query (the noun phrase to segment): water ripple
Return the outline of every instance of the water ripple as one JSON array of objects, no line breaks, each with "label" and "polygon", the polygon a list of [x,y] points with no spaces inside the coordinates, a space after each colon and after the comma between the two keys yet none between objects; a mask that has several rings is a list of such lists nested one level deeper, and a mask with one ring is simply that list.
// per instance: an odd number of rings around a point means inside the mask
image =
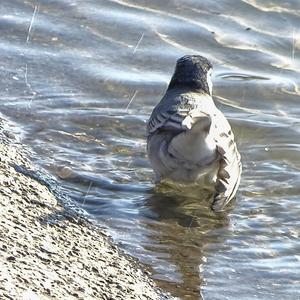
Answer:
[{"label": "water ripple", "polygon": [[[0,3],[1,53],[1,112],[16,121],[23,130],[22,141],[34,149],[36,162],[56,176],[63,192],[108,230],[115,240],[127,251],[152,267],[155,278],[160,285],[183,299],[198,299],[202,288],[203,297],[211,299],[227,298],[298,299],[299,239],[300,152],[299,63],[300,46],[299,29],[299,5],[294,1],[267,0],[169,1],[118,0],[94,0],[86,1],[74,0],[32,1],[4,0]],[[206,192],[193,190],[183,192],[170,187],[154,188],[153,174],[146,156],[146,123],[152,109],[165,92],[177,58],[186,54],[198,54],[206,56],[214,63],[214,100],[231,122],[243,162],[243,175],[237,198],[224,213],[216,214],[209,209]]]}]

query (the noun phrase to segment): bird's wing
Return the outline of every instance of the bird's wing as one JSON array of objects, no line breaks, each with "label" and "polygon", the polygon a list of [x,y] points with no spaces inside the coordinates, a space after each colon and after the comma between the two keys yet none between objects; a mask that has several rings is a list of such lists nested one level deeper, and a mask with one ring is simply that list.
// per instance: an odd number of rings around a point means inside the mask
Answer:
[{"label": "bird's wing", "polygon": [[185,117],[183,112],[176,111],[176,110],[169,109],[171,110],[162,111],[164,112],[159,112],[151,117],[148,123],[147,128],[149,134],[151,134],[160,129],[163,129],[178,132],[184,131],[186,129],[183,125],[182,123]]},{"label": "bird's wing", "polygon": [[230,200],[234,197],[236,192],[239,185],[242,170],[241,157],[237,149],[231,129],[226,132],[226,130],[221,132],[216,139],[217,146],[217,150],[220,157],[220,164],[217,176],[215,188],[215,193],[213,202],[212,207],[215,211],[221,211]]},{"label": "bird's wing", "polygon": [[[173,131],[177,133],[187,130],[191,129],[193,124],[203,117],[208,117],[208,115],[200,109],[197,103],[201,103],[203,101],[199,101],[199,96],[198,97],[197,101],[191,96],[183,94],[177,95],[177,96],[167,92],[161,101],[156,107],[153,111],[147,125],[147,130],[150,135],[159,129]],[[209,96],[203,94],[200,97],[205,98]]]}]

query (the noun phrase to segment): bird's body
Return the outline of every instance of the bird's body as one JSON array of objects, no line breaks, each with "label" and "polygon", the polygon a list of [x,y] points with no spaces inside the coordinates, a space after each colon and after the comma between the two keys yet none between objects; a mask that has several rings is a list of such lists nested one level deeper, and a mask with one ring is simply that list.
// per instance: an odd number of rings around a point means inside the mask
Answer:
[{"label": "bird's body", "polygon": [[240,180],[241,168],[240,156],[236,147],[230,125],[221,111],[217,109],[211,96],[212,86],[210,82],[211,64],[204,58],[200,56],[186,56],[178,60],[176,69],[166,94],[154,109],[149,120],[147,128],[148,133],[147,148],[149,158],[156,175],[156,181],[170,180],[185,184],[198,184],[214,191],[213,209],[219,210],[234,197]]}]

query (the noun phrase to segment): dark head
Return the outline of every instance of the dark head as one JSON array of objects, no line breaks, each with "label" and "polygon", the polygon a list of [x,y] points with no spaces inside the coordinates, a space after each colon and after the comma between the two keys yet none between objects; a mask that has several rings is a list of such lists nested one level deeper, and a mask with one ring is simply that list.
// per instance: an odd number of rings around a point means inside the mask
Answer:
[{"label": "dark head", "polygon": [[211,81],[212,64],[206,58],[199,55],[187,55],[178,59],[175,70],[170,83],[168,89],[171,89],[175,87],[185,87],[190,88],[194,90],[201,90],[210,95],[211,95],[212,84]]}]

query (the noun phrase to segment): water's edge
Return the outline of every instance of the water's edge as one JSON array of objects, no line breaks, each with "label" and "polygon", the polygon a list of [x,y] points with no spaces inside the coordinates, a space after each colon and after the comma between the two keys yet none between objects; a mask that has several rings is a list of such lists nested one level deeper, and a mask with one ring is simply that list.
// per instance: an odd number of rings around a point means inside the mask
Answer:
[{"label": "water's edge", "polygon": [[[198,299],[200,291],[208,300],[223,299],[300,299],[299,279],[300,259],[300,187],[300,105],[300,1],[260,0],[181,1],[107,0],[54,0],[2,0],[0,4],[1,52],[0,74],[1,114],[17,123],[15,127],[21,143],[33,150],[28,156],[34,164],[47,172],[32,172],[16,167],[18,176],[33,177],[43,181],[69,207],[83,210],[88,218],[96,221],[122,250],[153,270],[152,277],[161,288],[184,300]],[[231,125],[243,164],[242,180],[235,200],[224,214],[214,215],[204,200],[205,196],[192,189],[189,194],[173,189],[158,190],[153,182],[153,172],[146,153],[146,124],[153,109],[165,92],[178,58],[188,54],[201,54],[213,63],[213,97],[216,105],[224,114]],[[9,127],[8,136],[15,130]]]},{"label": "water's edge", "polygon": [[47,186],[40,182],[34,174],[35,168],[28,158],[24,145],[19,144],[15,135],[6,128],[12,127],[4,120],[0,118],[0,217],[1,221],[0,238],[0,261],[2,273],[0,277],[0,299],[8,298],[21,299],[27,296],[51,296],[57,298],[62,298],[71,296],[81,298],[90,297],[102,299],[119,297],[123,299],[129,296],[133,299],[170,299],[173,298],[160,290],[149,276],[149,272],[135,259],[129,256],[112,243],[103,230],[93,224],[59,201],[49,190]]}]

